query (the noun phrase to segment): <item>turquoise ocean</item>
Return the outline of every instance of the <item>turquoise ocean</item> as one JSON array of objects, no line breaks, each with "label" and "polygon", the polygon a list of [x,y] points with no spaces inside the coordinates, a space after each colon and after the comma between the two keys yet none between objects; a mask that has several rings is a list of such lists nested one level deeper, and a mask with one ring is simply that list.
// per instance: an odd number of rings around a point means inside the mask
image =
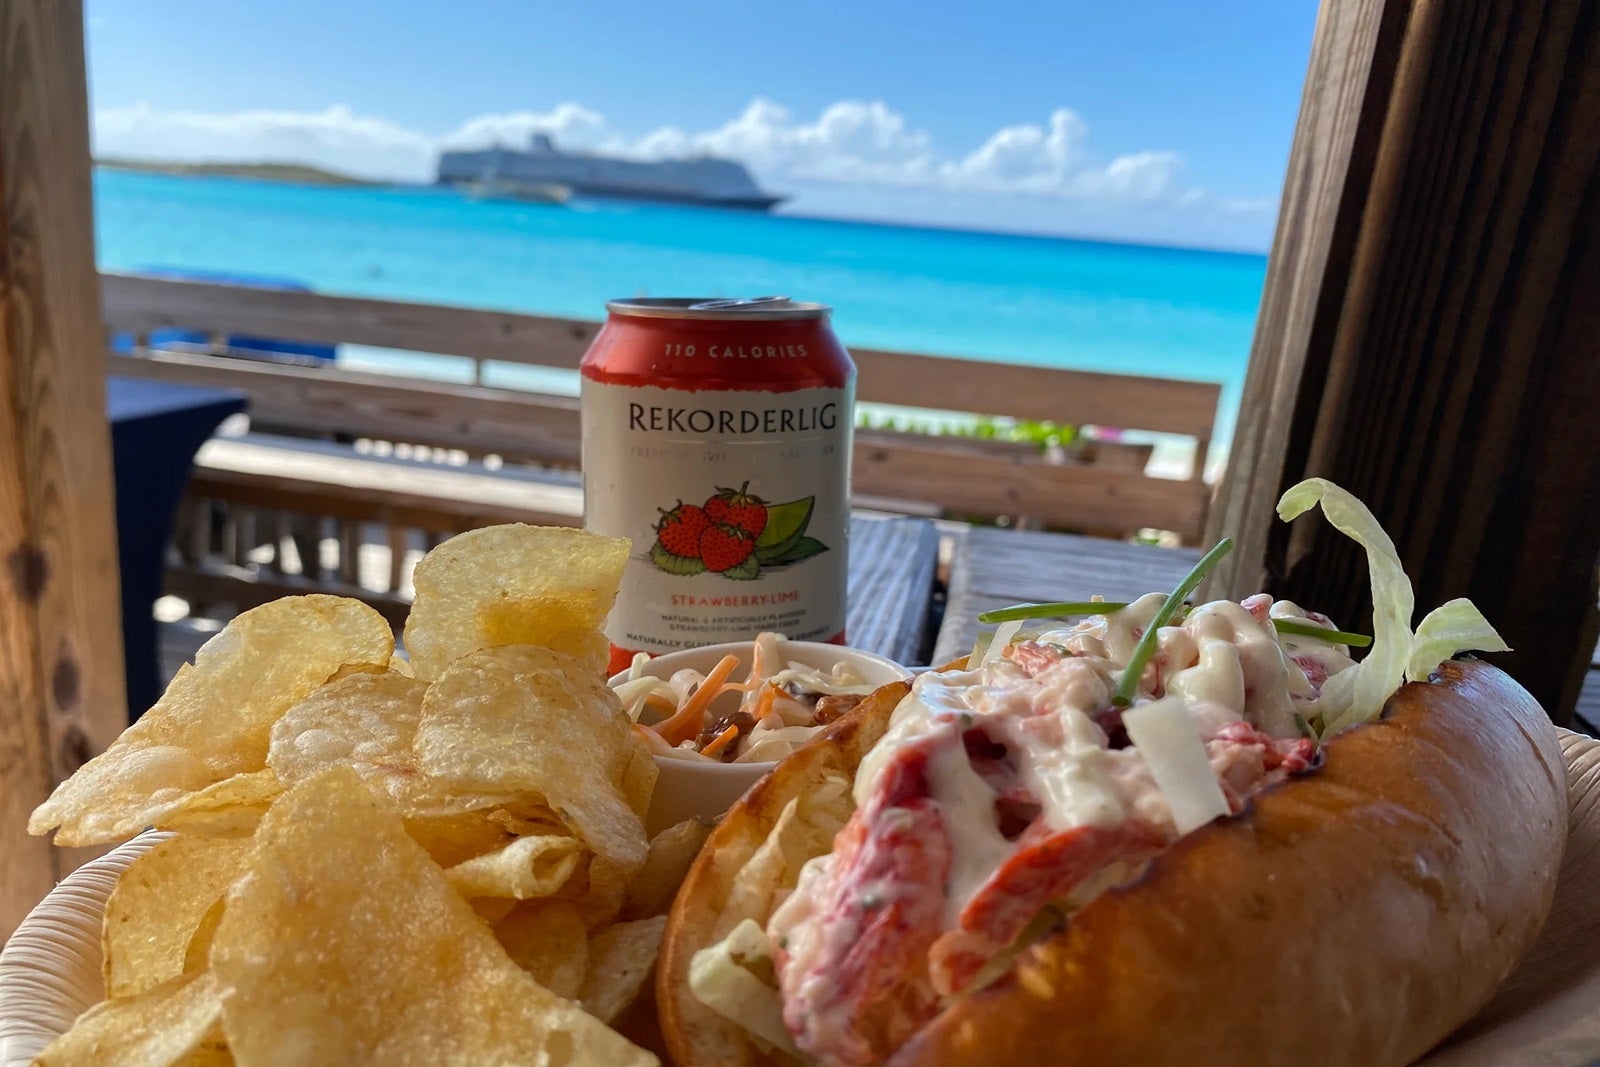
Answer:
[{"label": "turquoise ocean", "polygon": [[[576,201],[564,206],[469,199],[453,191],[422,187],[328,188],[230,178],[177,177],[100,169],[94,175],[98,262],[108,271],[172,268],[270,275],[333,293],[494,308],[598,320],[606,299],[627,296],[782,294],[832,305],[836,332],[849,345],[1020,363],[1212,381],[1225,385],[1218,442],[1230,436],[1267,262],[1259,255],[915,227],[615,201]],[[469,373],[463,361],[343,346],[339,360],[354,365],[457,380]],[[576,382],[558,372],[500,367],[501,384],[572,391]]]}]

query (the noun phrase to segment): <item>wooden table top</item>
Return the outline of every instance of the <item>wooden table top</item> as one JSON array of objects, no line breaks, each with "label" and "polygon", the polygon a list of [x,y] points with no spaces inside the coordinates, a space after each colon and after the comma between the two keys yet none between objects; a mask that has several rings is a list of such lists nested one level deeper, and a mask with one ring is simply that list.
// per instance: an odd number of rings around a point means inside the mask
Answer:
[{"label": "wooden table top", "polygon": [[968,653],[980,628],[976,617],[982,612],[1017,603],[1062,600],[1086,600],[1097,593],[1109,600],[1130,600],[1148,592],[1173,590],[1201,556],[1199,549],[1165,548],[1073,535],[972,526],[959,534],[951,564],[948,599],[930,662],[943,663]]},{"label": "wooden table top", "polygon": [[858,514],[852,518],[849,547],[846,639],[851,646],[871,651],[902,664],[915,665],[925,661],[939,549],[939,532],[931,521],[915,518],[872,517]]}]

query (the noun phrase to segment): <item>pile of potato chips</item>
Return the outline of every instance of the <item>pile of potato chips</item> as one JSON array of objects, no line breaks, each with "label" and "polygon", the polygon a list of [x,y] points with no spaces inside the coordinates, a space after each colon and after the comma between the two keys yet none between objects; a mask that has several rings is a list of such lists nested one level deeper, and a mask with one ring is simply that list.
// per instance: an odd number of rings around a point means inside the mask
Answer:
[{"label": "pile of potato chips", "polygon": [[385,619],[359,601],[327,596],[290,597],[239,615],[178,674],[160,702],[39,806],[29,828],[68,846],[120,841],[151,827],[175,832],[129,866],[107,905],[104,936],[107,1001],[87,1012],[35,1062],[46,1064],[656,1064],[611,1024],[649,1043],[649,983],[671,900],[707,829],[684,823],[647,842],[642,824],[657,770],[603,678],[607,644],[599,629],[615,596],[629,543],[573,530],[505,525],[461,534],[419,563],[403,661]]}]

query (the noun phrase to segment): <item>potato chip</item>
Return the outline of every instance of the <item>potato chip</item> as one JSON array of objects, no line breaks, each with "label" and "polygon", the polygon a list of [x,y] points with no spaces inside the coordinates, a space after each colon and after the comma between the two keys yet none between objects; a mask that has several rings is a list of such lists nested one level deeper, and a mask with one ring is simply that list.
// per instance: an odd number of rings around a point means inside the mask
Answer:
[{"label": "potato chip", "polygon": [[588,932],[576,909],[569,903],[558,901],[533,901],[516,905],[508,914],[493,925],[493,933],[512,960],[549,991],[568,999],[577,999],[588,967]]},{"label": "potato chip", "polygon": [[196,836],[245,838],[252,834],[262,815],[282,791],[282,786],[269,768],[253,772],[235,775],[197,792],[187,794],[151,814],[152,824],[160,829],[185,832]]},{"label": "potato chip", "polygon": [[573,882],[574,886],[582,885],[582,890],[571,896],[588,928],[592,930],[611,923],[618,917],[624,905],[627,885],[631,872],[624,870],[603,856],[595,856],[590,861],[584,878]]},{"label": "potato chip", "polygon": [[709,822],[691,819],[667,828],[650,840],[646,860],[627,886],[623,916],[630,919],[639,919],[664,914],[669,910],[677,891],[713,827]]},{"label": "potato chip", "polygon": [[488,811],[459,810],[455,811],[431,811],[425,814],[404,814],[404,827],[413,840],[424,848],[439,867],[448,869],[477,856],[492,852],[511,842],[514,835],[493,819]]},{"label": "potato chip", "polygon": [[173,978],[138,995],[106,1000],[83,1013],[68,1032],[55,1040],[33,1062],[33,1067],[61,1067],[117,1065],[121,1067],[166,1067],[211,1062],[229,1062],[225,1050],[216,1061],[221,1045],[218,1024],[221,1012],[221,994],[215,978],[208,973]]},{"label": "potato chip", "polygon": [[514,808],[497,808],[486,813],[490,820],[516,836],[525,836],[565,832],[565,826],[554,813],[542,805],[527,805]]},{"label": "potato chip", "polygon": [[332,767],[292,786],[262,820],[246,874],[231,888],[212,950],[213,973],[230,992],[223,1009],[223,1030],[239,1062],[255,1065],[352,1064],[394,1065],[565,1063],[570,1067],[656,1064],[656,1059],[541,986],[513,962],[424,851],[407,836],[398,816],[348,768]]},{"label": "potato chip", "polygon": [[209,952],[225,908],[226,899],[222,897],[215,901],[201,919],[190,940],[183,962],[183,973],[190,974],[209,969],[210,963]]},{"label": "potato chip", "polygon": [[508,915],[519,906],[519,902],[510,898],[475,898],[468,901],[476,915],[486,923],[492,926]]},{"label": "potato chip", "polygon": [[217,840],[181,835],[160,842],[133,862],[120,877],[105,906],[103,932],[104,970],[107,997],[123,997],[141,993],[184,973],[189,946],[206,915],[241,871],[251,844],[250,839]]},{"label": "potato chip", "polygon": [[597,675],[605,669],[608,647],[600,629],[612,605],[631,546],[629,539],[604,537],[577,529],[512,524],[483,528],[458,535],[433,549],[417,564],[414,574],[415,597],[405,628],[405,643],[417,678],[437,679],[452,662],[476,649],[504,645],[538,645],[570,653]]},{"label": "potato chip", "polygon": [[289,709],[272,727],[267,763],[286,787],[329,765],[340,763],[353,767],[369,784],[399,803],[422,786],[421,773],[411,752],[427,684],[394,672],[381,674],[356,674],[323,686]]},{"label": "potato chip", "polygon": [[636,734],[631,735],[631,745],[622,778],[622,790],[631,808],[643,819],[647,815],[659,773],[659,769],[650,745]]},{"label": "potato chip", "polygon": [[178,806],[185,797],[242,774],[264,769],[271,725],[289,708],[343,669],[383,671],[393,652],[393,634],[381,614],[355,600],[321,594],[281,599],[240,614],[198,650],[193,667],[182,667],[157,704],[134,723],[103,753],[86,763],[33,812],[28,832],[39,835],[58,828],[56,845],[77,846],[120,840],[138,832]]},{"label": "potato chip", "polygon": [[388,668],[389,672],[399,674],[408,677],[414,677],[415,673],[408,659],[398,652],[391,657]]},{"label": "potato chip", "polygon": [[616,924],[594,934],[589,941],[589,962],[579,998],[587,1012],[608,1023],[616,1019],[634,1003],[653,973],[667,921],[664,915],[648,919]]},{"label": "potato chip", "polygon": [[577,869],[584,854],[583,843],[567,835],[546,834],[517,838],[498,850],[469,859],[447,870],[446,875],[452,886],[465,898],[504,897],[520,900],[545,897],[555,894]]},{"label": "potato chip", "polygon": [[527,645],[481,649],[458,660],[428,688],[414,746],[420,768],[440,785],[463,793],[536,793],[597,855],[608,859],[628,876],[643,862],[647,845],[640,816],[631,808],[616,782],[626,765],[631,731],[614,703],[594,707],[564,678],[578,669],[569,657]]}]

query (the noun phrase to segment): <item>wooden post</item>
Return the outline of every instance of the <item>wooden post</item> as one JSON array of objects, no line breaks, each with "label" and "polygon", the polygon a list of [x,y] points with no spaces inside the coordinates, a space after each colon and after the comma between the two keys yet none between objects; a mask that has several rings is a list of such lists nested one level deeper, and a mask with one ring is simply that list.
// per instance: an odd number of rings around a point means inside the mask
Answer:
[{"label": "wooden post", "polygon": [[27,816],[57,782],[114,739],[126,723],[112,473],[105,408],[99,292],[94,262],[87,111],[81,7],[67,0],[9,0],[0,6],[0,938],[8,934],[74,858],[25,833]]},{"label": "wooden post", "polygon": [[[1518,651],[1498,660],[1565,722],[1594,643],[1600,534],[1600,73],[1600,0],[1325,0],[1233,454],[1211,526],[1242,542],[1217,591],[1237,593],[1263,584],[1356,626],[1368,610],[1364,565],[1356,549],[1322,524],[1277,525],[1271,510],[1281,489],[1310,474],[1328,477],[1362,496],[1392,533],[1425,608],[1462,594],[1472,597]],[[1364,78],[1327,77],[1329,67],[1367,72]]]}]

